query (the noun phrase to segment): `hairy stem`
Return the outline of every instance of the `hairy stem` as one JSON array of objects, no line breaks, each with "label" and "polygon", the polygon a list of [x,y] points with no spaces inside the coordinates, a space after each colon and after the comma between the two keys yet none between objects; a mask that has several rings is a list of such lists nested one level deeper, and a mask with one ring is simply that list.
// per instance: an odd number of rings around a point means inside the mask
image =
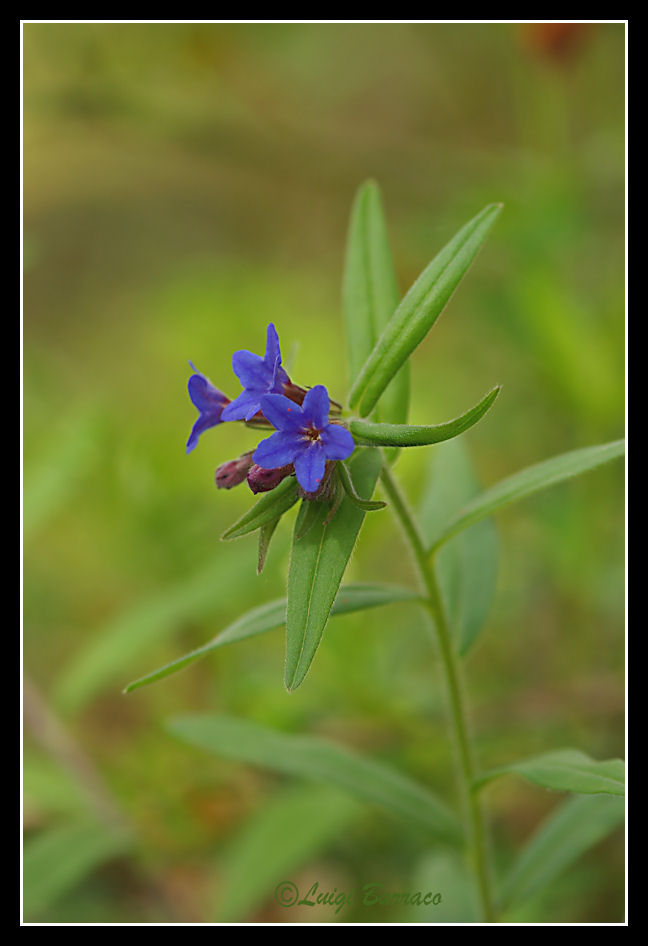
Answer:
[{"label": "hairy stem", "polygon": [[495,919],[490,880],[484,821],[478,796],[471,790],[476,771],[473,748],[468,727],[467,712],[460,666],[451,636],[433,562],[429,560],[421,534],[398,484],[387,464],[382,464],[381,481],[404,531],[417,565],[425,590],[424,604],[431,615],[436,629],[448,691],[450,712],[457,750],[458,764],[457,773],[471,859],[476,877],[483,917],[488,923]]}]

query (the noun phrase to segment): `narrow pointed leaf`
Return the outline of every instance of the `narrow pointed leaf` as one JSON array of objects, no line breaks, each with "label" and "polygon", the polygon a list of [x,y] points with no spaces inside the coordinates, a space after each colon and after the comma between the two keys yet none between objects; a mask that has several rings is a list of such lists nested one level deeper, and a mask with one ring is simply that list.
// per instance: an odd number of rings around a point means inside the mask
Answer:
[{"label": "narrow pointed leaf", "polygon": [[367,511],[372,511],[385,508],[387,504],[383,501],[378,501],[364,500],[357,494],[350,474],[348,469],[344,463],[340,463],[337,468],[339,477],[345,492],[354,503],[358,507]]},{"label": "narrow pointed leaf", "polygon": [[491,407],[501,388],[497,385],[479,403],[455,419],[439,425],[413,425],[374,423],[362,420],[353,420],[350,424],[350,430],[354,437],[365,443],[381,446],[393,446],[402,447],[421,446],[439,443],[456,437],[477,423]]},{"label": "narrow pointed leaf", "polygon": [[505,906],[521,903],[552,882],[574,861],[609,834],[623,822],[625,811],[624,798],[602,795],[582,795],[574,797],[563,803],[544,821],[522,852],[505,879],[502,891],[502,901]]},{"label": "narrow pointed leaf", "polygon": [[[437,573],[452,633],[459,653],[464,656],[474,643],[487,620],[495,593],[498,568],[498,539],[493,519],[484,519],[456,536],[438,550],[436,563]],[[456,438],[445,443],[430,453],[427,477],[418,519],[426,543],[453,514],[480,492],[480,485],[475,473],[465,438]]]},{"label": "narrow pointed leaf", "polygon": [[581,751],[573,749],[564,749],[532,757],[492,769],[480,775],[472,784],[478,789],[493,779],[506,774],[518,774],[533,783],[549,789],[586,794],[602,794],[625,795],[625,764],[620,758],[597,762]]},{"label": "narrow pointed leaf", "polygon": [[287,734],[241,719],[222,716],[188,715],[171,718],[167,723],[168,730],[183,741],[229,759],[260,766],[282,773],[309,779],[335,786],[366,801],[380,805],[390,811],[419,825],[439,839],[452,843],[461,843],[462,832],[454,814],[429,790],[401,773],[349,749],[317,737]]},{"label": "narrow pointed leaf", "polygon": [[[302,539],[294,536],[289,570],[287,603],[285,684],[288,690],[295,689],[304,679],[318,647],[365,515],[349,498],[345,496],[333,520],[325,524],[327,513],[325,506],[320,514],[320,519]],[[358,489],[364,496],[371,497],[382,462],[378,449],[366,448],[355,453],[349,465]]]},{"label": "narrow pointed leaf", "polygon": [[[161,667],[127,685],[123,692],[128,693],[157,681],[181,670],[222,646],[252,637],[275,629],[285,624],[286,606],[286,599],[282,598],[256,608],[239,618],[204,645]],[[359,583],[340,588],[331,612],[334,616],[385,605],[396,602],[419,601],[419,595],[414,591],[396,586]]]},{"label": "narrow pointed leaf", "polygon": [[[355,380],[382,332],[397,308],[400,297],[387,231],[379,188],[375,182],[367,181],[358,189],[352,210],[347,243],[343,288],[343,297],[347,334],[348,356],[351,382]],[[409,367],[406,362],[386,389],[376,414],[378,420],[393,423],[406,423],[409,400]]]},{"label": "narrow pointed leaf", "polygon": [[457,533],[502,508],[527,496],[585,472],[613,459],[623,456],[625,451],[625,443],[623,439],[606,444],[584,448],[560,455],[527,468],[509,477],[480,494],[449,520],[444,525],[432,542],[431,552],[436,549]]},{"label": "narrow pointed leaf", "polygon": [[264,567],[270,542],[280,520],[280,517],[264,524],[259,530],[259,542],[258,551],[257,574],[261,574]]},{"label": "narrow pointed leaf", "polygon": [[[310,530],[316,522],[321,520],[325,508],[322,503],[311,500],[303,500],[298,516],[298,520],[295,527],[295,538],[300,539],[307,535]],[[325,511],[328,512],[328,506]]]},{"label": "narrow pointed leaf", "polygon": [[285,479],[272,491],[262,494],[254,506],[221,535],[222,540],[231,540],[253,532],[279,518],[295,504],[298,498],[296,479],[291,476]]},{"label": "narrow pointed leaf", "polygon": [[349,396],[349,404],[353,408],[359,405],[359,413],[363,416],[370,414],[390,381],[423,339],[445,307],[461,279],[468,269],[501,210],[501,204],[490,204],[457,233],[425,269],[407,293],[384,329],[355,382]]}]

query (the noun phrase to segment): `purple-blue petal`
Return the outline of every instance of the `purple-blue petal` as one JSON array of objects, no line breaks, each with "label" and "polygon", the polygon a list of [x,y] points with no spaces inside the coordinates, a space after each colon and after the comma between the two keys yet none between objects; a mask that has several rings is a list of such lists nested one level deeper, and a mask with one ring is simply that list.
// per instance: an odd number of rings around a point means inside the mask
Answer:
[{"label": "purple-blue petal", "polygon": [[323,444],[327,459],[332,460],[343,460],[349,457],[355,448],[355,442],[350,432],[340,425],[334,424],[329,424],[326,428],[320,431],[320,438]]},{"label": "purple-blue petal", "polygon": [[198,372],[191,376],[188,382],[188,390],[191,401],[199,411],[216,411],[220,406],[220,411],[228,403],[228,399],[222,392],[215,388],[207,378],[201,373]]},{"label": "purple-blue petal", "polygon": [[312,424],[316,429],[320,430],[328,424],[329,408],[329,398],[327,390],[323,385],[317,385],[310,389],[305,396],[302,407],[304,417],[307,422]]},{"label": "purple-blue petal", "polygon": [[221,423],[223,411],[229,400],[224,394],[214,387],[211,383],[202,373],[198,372],[194,365],[190,362],[191,366],[196,373],[190,377],[188,384],[188,390],[191,401],[200,413],[192,429],[186,445],[186,453],[190,452],[196,447],[200,434],[206,430]]},{"label": "purple-blue petal", "polygon": [[216,419],[212,416],[203,413],[196,421],[192,429],[186,445],[186,452],[190,453],[197,445],[199,437],[204,431],[221,423],[220,418]]},{"label": "purple-blue petal", "polygon": [[246,350],[239,350],[232,355],[232,368],[244,388],[256,387],[267,390],[272,382],[273,366],[268,366],[261,357]]},{"label": "purple-blue petal", "polygon": [[244,390],[240,395],[224,408],[223,413],[223,421],[247,420],[259,411],[260,407],[260,398],[261,396],[259,392]]},{"label": "purple-blue petal", "polygon": [[296,477],[300,486],[307,492],[311,493],[317,491],[324,476],[326,459],[323,445],[317,441],[311,441],[308,447],[301,452],[294,460]]},{"label": "purple-blue petal", "polygon": [[268,389],[268,393],[280,393],[284,390],[284,385],[290,382],[289,377],[280,364],[281,360],[278,356],[273,367],[272,381]]},{"label": "purple-blue petal", "polygon": [[303,449],[303,439],[295,432],[278,431],[260,442],[253,455],[254,462],[265,469],[274,469],[293,463],[295,459]]},{"label": "purple-blue petal", "polygon": [[302,410],[300,406],[285,396],[278,394],[266,394],[261,399],[261,410],[268,421],[279,430],[293,431],[301,428],[304,424]]},{"label": "purple-blue petal", "polygon": [[273,369],[278,358],[279,364],[281,364],[281,356],[279,340],[275,327],[273,323],[269,323],[267,330],[267,335],[266,350],[264,360],[267,366]]}]

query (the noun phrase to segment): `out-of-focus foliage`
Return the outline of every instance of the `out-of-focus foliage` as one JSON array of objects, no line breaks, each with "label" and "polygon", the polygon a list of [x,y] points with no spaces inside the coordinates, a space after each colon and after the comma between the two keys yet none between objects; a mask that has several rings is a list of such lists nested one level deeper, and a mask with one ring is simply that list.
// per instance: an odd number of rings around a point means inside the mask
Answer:
[{"label": "out-of-focus foliage", "polygon": [[[401,293],[464,221],[493,200],[505,205],[480,262],[412,360],[411,424],[432,424],[457,415],[497,382],[504,386],[489,415],[464,437],[483,486],[549,456],[622,436],[624,401],[624,26],[604,23],[563,31],[532,24],[31,24],[24,25],[24,448],[25,482],[24,655],[30,686],[25,743],[26,919],[47,921],[198,922],[224,917],[251,921],[423,921],[416,908],[283,908],[272,899],[275,878],[351,891],[374,879],[391,891],[436,885],[445,896],[446,914],[429,909],[424,921],[469,915],[473,905],[454,855],[427,847],[417,831],[327,791],[294,787],[276,776],[201,753],[170,737],[161,721],[179,713],[226,713],[290,733],[326,736],[398,769],[453,802],[452,763],[434,650],[418,609],[408,604],[335,618],[304,686],[289,696],[283,686],[282,630],[220,650],[175,676],[126,697],[124,684],[204,643],[241,613],[285,594],[291,511],[275,533],[263,574],[257,577],[255,537],[220,544],[220,534],[253,504],[246,487],[216,492],[214,467],[256,445],[257,435],[235,424],[207,432],[189,458],[183,448],[196,415],[187,395],[188,358],[232,397],[239,391],[229,360],[236,348],[262,352],[267,322],[277,325],[292,378],[304,385],[323,383],[338,401],[346,395],[341,279],[350,205],[359,183],[371,176],[380,183]],[[484,769],[573,744],[597,760],[623,756],[623,470],[613,463],[502,513],[498,518],[499,572],[488,623],[467,660],[475,733]],[[522,920],[615,922],[623,916],[623,839],[618,832],[567,867],[515,914]],[[511,877],[520,850],[563,797],[506,777],[484,789],[503,878]],[[388,512],[369,515],[345,580],[413,585],[414,572]],[[401,452],[397,468],[413,501],[421,498],[437,446]],[[299,840],[279,858],[274,840],[293,804]]]}]

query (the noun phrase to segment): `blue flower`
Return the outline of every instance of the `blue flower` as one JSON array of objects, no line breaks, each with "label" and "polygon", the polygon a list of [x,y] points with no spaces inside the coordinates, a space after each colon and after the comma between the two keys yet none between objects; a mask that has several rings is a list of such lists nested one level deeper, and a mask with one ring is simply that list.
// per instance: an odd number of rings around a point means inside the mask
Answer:
[{"label": "blue flower", "polygon": [[313,493],[317,491],[323,479],[327,460],[343,460],[350,456],[356,444],[348,430],[338,424],[329,423],[329,395],[324,385],[317,385],[308,391],[301,406],[281,394],[267,394],[261,398],[261,407],[264,415],[278,431],[258,445],[253,455],[254,462],[265,469],[274,469],[293,463],[298,483],[306,493]]},{"label": "blue flower", "polygon": [[200,413],[192,429],[186,445],[186,453],[191,452],[195,447],[202,432],[221,423],[223,410],[230,403],[230,399],[212,385],[210,381],[189,362],[192,368],[196,373],[190,377],[188,384],[189,397]]},{"label": "blue flower", "polygon": [[281,356],[278,336],[274,326],[271,322],[267,328],[267,340],[265,356],[261,357],[245,350],[235,352],[232,357],[232,368],[245,390],[222,411],[223,421],[232,421],[244,419],[248,422],[261,408],[261,399],[264,395],[283,392],[284,384],[290,384],[290,379],[281,365]]}]

